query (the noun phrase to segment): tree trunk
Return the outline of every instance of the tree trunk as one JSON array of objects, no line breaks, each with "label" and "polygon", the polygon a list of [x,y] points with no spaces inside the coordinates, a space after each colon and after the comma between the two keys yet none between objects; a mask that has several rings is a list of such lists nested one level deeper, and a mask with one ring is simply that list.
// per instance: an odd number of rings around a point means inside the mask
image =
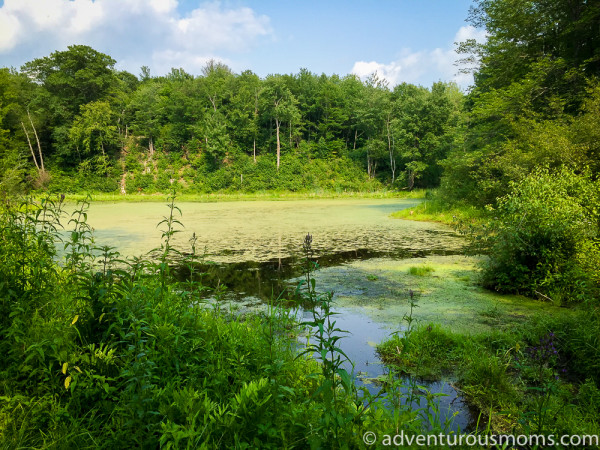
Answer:
[{"label": "tree trunk", "polygon": [[37,132],[30,115],[29,110],[27,111],[28,117],[29,119],[36,138],[39,156],[41,171],[45,172],[44,164],[41,147],[40,141]]},{"label": "tree trunk", "polygon": [[256,163],[256,138],[254,138],[253,143],[253,155],[254,163]]},{"label": "tree trunk", "polygon": [[390,159],[390,167],[392,174],[392,186],[395,180],[395,161],[393,153],[392,139],[390,131],[390,119],[388,114],[388,118],[386,122],[386,126],[388,142],[388,148]]},{"label": "tree trunk", "polygon": [[390,155],[390,165],[392,173],[392,186],[394,182],[395,181],[396,161],[394,155],[394,149],[395,145],[394,140],[392,135],[392,145]]},{"label": "tree trunk", "polygon": [[21,120],[21,124],[23,129],[25,133],[26,138],[31,152],[34,163],[35,164],[38,171],[39,172],[40,171],[40,167],[39,166],[30,140],[29,135],[23,122]]},{"label": "tree trunk", "polygon": [[279,170],[280,162],[280,123],[278,119],[275,119],[276,125],[276,129],[277,149],[277,171]]},{"label": "tree trunk", "polygon": [[410,192],[411,190],[412,192],[414,185],[415,179],[415,175],[414,171],[409,169],[408,173],[407,186]]}]

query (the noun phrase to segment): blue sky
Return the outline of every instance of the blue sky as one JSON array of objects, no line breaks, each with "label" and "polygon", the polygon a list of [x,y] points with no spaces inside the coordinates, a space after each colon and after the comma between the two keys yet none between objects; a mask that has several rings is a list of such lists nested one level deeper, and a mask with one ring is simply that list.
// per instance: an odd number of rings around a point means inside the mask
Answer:
[{"label": "blue sky", "polygon": [[85,44],[110,55],[118,61],[117,67],[139,75],[141,65],[149,66],[153,75],[165,74],[172,67],[180,67],[193,74],[199,74],[206,61],[212,58],[226,62],[236,73],[249,69],[263,77],[271,73],[297,73],[301,67],[317,73],[346,75],[351,72],[363,77],[375,71],[392,85],[403,81],[428,86],[437,80],[455,81],[465,89],[472,82],[470,76],[456,75],[454,41],[469,38],[485,39],[483,32],[469,27],[465,20],[472,0],[380,0],[376,1],[306,0],[237,0],[208,2],[193,0],[0,0],[0,65],[18,67],[28,61],[74,44]]}]

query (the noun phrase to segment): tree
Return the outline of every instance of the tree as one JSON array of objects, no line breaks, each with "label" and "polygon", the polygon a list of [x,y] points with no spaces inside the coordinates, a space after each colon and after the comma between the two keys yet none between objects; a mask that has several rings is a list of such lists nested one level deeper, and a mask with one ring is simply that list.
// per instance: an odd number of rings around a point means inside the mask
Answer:
[{"label": "tree", "polygon": [[127,107],[127,115],[131,124],[132,132],[141,138],[147,139],[149,154],[153,155],[155,148],[154,142],[159,134],[159,130],[162,123],[162,109],[160,95],[161,84],[160,80],[152,80],[142,84],[133,95]]},{"label": "tree", "polygon": [[497,198],[508,192],[511,181],[519,181],[537,167],[544,165],[552,167],[594,164],[586,151],[576,145],[577,139],[571,129],[573,119],[579,116],[587,103],[586,98],[600,74],[600,36],[597,29],[600,18],[600,3],[583,0],[478,0],[469,14],[472,25],[485,28],[488,34],[487,43],[477,46],[467,43],[461,46],[461,50],[474,51],[473,57],[480,60],[480,68],[475,74],[475,87],[466,102],[469,110],[468,125],[463,146],[449,155],[442,185],[448,199],[457,199],[465,196],[478,205],[494,204]]},{"label": "tree", "polygon": [[282,124],[288,123],[291,124],[300,120],[300,114],[297,107],[297,100],[286,85],[285,80],[282,75],[269,75],[265,81],[263,90],[260,97],[263,99],[264,109],[269,117],[275,122],[276,132],[276,138],[277,170],[279,170],[280,165],[281,145],[280,132]]},{"label": "tree", "polygon": [[[25,173],[25,168],[24,159],[19,151],[18,146],[11,134],[11,130],[5,127],[6,120],[11,113],[15,108],[18,95],[14,88],[14,84],[13,80],[14,76],[8,69],[0,69],[0,192],[11,192],[19,190],[19,187],[23,180]],[[32,154],[35,162],[35,154]]]},{"label": "tree", "polygon": [[80,106],[103,98],[112,93],[118,83],[118,77],[114,70],[115,60],[108,56],[95,50],[88,46],[80,45],[68,46],[68,51],[57,51],[47,57],[36,59],[27,63],[22,67],[22,71],[43,86],[52,96],[56,98],[64,109],[63,113],[68,117],[72,117],[78,113]]},{"label": "tree", "polygon": [[245,71],[235,79],[235,86],[231,101],[229,120],[232,126],[231,134],[233,139],[238,142],[241,148],[246,149],[252,148],[252,154],[254,162],[256,163],[257,147],[257,141],[259,133],[259,111],[261,87],[261,80],[257,75],[250,71]]},{"label": "tree", "polygon": [[367,168],[367,172],[370,178],[375,177],[378,164],[386,159],[388,146],[387,136],[386,122],[389,117],[390,100],[388,87],[386,81],[379,78],[375,72],[366,81],[363,96],[357,101],[357,131],[365,135],[366,141],[363,149],[366,155]]},{"label": "tree", "polygon": [[81,107],[81,113],[74,121],[69,134],[72,141],[76,147],[79,155],[84,157],[95,156],[99,154],[106,158],[106,147],[111,146],[117,146],[118,140],[117,127],[115,123],[115,115],[107,101],[99,101],[90,103]]}]

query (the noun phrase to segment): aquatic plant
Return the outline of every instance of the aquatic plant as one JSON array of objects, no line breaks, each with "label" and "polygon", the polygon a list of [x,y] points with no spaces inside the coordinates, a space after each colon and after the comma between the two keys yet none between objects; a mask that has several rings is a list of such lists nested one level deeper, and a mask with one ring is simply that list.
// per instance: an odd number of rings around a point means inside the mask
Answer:
[{"label": "aquatic plant", "polygon": [[428,265],[424,265],[422,266],[413,266],[409,268],[408,272],[410,275],[419,276],[426,276],[430,274],[436,270],[432,267]]}]

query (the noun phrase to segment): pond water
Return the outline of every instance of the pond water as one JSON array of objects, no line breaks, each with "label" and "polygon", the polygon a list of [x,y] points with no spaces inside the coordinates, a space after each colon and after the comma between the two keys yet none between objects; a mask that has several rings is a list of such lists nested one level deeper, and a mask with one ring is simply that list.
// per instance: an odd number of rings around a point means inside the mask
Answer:
[{"label": "pond water", "polygon": [[[371,263],[395,266],[414,260],[433,257],[444,258],[459,254],[466,242],[447,227],[436,224],[392,219],[389,214],[401,209],[414,207],[420,200],[384,199],[344,199],[340,200],[272,201],[207,203],[181,203],[182,215],[177,217],[185,227],[176,236],[174,245],[184,252],[189,249],[189,240],[194,232],[197,237],[197,248],[204,251],[207,264],[203,266],[205,284],[214,285],[218,281],[228,287],[231,299],[247,309],[260,308],[264,301],[295,284],[301,272],[302,242],[307,233],[312,234],[314,255],[322,269],[316,273],[318,290],[333,290],[337,327],[350,332],[339,344],[353,362],[358,384],[374,392],[378,389],[377,385],[368,381],[384,375],[385,369],[378,359],[375,345],[402,328],[402,314],[407,311],[408,305],[396,300],[411,286],[397,277],[383,278],[383,270],[368,271]],[[170,211],[163,203],[100,203],[91,205],[87,222],[93,227],[97,244],[114,246],[125,256],[139,256],[160,245],[161,230],[156,224]],[[441,392],[440,409],[445,418],[458,412],[453,428],[466,429],[470,419],[468,411],[449,381],[426,383],[431,392]],[[380,307],[374,307],[383,299],[391,300],[395,305],[387,305],[395,312],[388,317]]]},{"label": "pond water", "polygon": [[[300,250],[304,236],[308,233],[313,234],[313,248],[318,256],[365,250],[378,253],[417,252],[440,252],[457,251],[464,242],[446,227],[434,224],[390,219],[389,214],[398,210],[415,206],[420,200],[378,199],[355,199],[319,200],[234,202],[210,203],[184,203],[179,205],[183,214],[178,217],[185,227],[176,236],[176,243],[183,250],[189,247],[188,241],[194,231],[198,237],[197,248],[206,249],[209,260],[227,263],[262,262],[296,256]],[[88,223],[94,228],[97,241],[105,245],[114,245],[124,255],[137,256],[159,246],[161,233],[157,224],[170,210],[162,203],[96,203],[90,207]]]}]

